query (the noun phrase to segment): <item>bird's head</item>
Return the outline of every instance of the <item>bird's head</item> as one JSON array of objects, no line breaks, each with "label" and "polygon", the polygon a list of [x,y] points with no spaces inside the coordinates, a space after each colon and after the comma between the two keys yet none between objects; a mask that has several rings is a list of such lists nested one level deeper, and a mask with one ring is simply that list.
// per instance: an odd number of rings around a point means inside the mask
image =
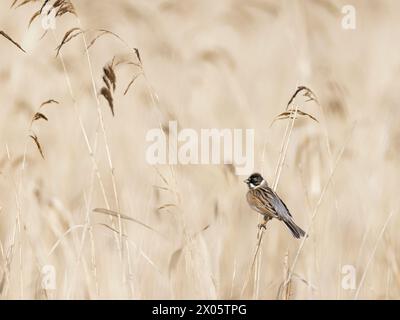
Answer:
[{"label": "bird's head", "polygon": [[249,189],[253,189],[257,187],[263,183],[267,183],[266,182],[261,175],[262,174],[256,173],[252,173],[254,174],[250,175],[248,179],[244,180],[244,184],[245,183],[248,185]]}]

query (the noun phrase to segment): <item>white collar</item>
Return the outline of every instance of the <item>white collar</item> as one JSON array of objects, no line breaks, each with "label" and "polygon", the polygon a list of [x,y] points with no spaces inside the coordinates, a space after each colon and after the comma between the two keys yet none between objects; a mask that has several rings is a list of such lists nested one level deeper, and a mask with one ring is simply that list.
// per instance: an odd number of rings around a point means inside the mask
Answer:
[{"label": "white collar", "polygon": [[250,185],[253,190],[257,189],[261,187],[267,186],[267,182],[263,179],[263,180],[258,186],[254,186],[254,185],[250,183]]}]

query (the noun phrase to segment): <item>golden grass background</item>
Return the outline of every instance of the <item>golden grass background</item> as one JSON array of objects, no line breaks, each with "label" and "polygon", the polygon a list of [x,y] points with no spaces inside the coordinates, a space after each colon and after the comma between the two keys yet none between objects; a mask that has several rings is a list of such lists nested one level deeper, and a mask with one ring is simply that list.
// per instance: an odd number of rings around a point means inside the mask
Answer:
[{"label": "golden grass background", "polygon": [[[146,131],[177,119],[181,128],[255,128],[255,167],[272,183],[286,124],[281,121],[269,126],[275,116],[282,112],[297,86],[306,85],[315,92],[321,104],[307,103],[301,108],[319,119],[319,124],[305,120],[296,122],[277,190],[302,228],[312,227],[300,253],[286,299],[398,299],[400,291],[398,194],[400,134],[398,105],[400,68],[399,51],[399,3],[395,1],[350,1],[357,11],[357,29],[349,32],[341,28],[341,7],[349,1],[269,1],[265,0],[175,1],[82,0],[72,2],[84,29],[109,29],[140,51],[146,77],[139,77],[124,97],[123,91],[137,69],[130,67],[117,69],[117,88],[114,95],[115,113],[113,118],[104,97],[98,96],[105,129],[106,140],[99,124],[99,116],[84,44],[80,35],[61,50],[67,73],[54,51],[68,29],[79,25],[75,16],[66,14],[57,20],[57,28],[40,40],[43,33],[39,19],[27,28],[29,19],[40,6],[38,1],[10,10],[11,1],[0,2],[0,28],[27,50],[25,55],[4,38],[0,38],[0,292],[3,299],[70,299],[132,299],[212,298],[223,299],[276,299],[287,268],[291,266],[300,245],[280,222],[269,223],[261,248],[260,277],[256,282],[249,270],[252,262],[259,217],[249,209],[245,199],[246,187],[229,166],[150,166],[145,161]],[[113,37],[104,35],[88,50],[97,92],[101,89],[104,65],[116,55],[127,54],[127,48]],[[123,237],[110,230],[110,217],[93,212],[93,208],[106,208],[106,199],[111,208],[151,226],[157,233],[122,219]],[[41,109],[50,121],[36,121],[32,126],[43,148],[44,161],[29,136],[30,121],[41,103],[50,99],[60,101]],[[358,290],[344,290],[341,285],[343,265],[353,265],[356,269]],[[41,268],[52,264],[56,271],[56,290],[43,290]],[[90,157],[80,125],[79,118],[95,153]],[[107,147],[114,166],[110,171]],[[119,231],[119,221],[114,217],[114,228]],[[117,202],[113,188],[113,174],[116,186]],[[99,180],[94,169],[94,162],[98,166]],[[100,180],[107,196],[102,195]],[[89,42],[94,33],[85,35]],[[72,85],[69,91],[66,76]]]}]

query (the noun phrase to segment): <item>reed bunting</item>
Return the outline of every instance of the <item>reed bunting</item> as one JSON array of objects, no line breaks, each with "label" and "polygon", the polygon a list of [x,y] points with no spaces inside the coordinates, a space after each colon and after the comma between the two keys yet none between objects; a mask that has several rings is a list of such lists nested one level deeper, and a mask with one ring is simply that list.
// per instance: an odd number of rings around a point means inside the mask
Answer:
[{"label": "reed bunting", "polygon": [[248,185],[249,189],[247,193],[247,201],[251,208],[264,216],[264,222],[259,226],[265,228],[266,224],[270,219],[275,218],[284,222],[291,232],[294,237],[297,238],[303,237],[305,233],[301,228],[294,223],[292,216],[285,204],[275,192],[269,187],[267,181],[258,173],[254,173],[248,178],[244,182]]}]

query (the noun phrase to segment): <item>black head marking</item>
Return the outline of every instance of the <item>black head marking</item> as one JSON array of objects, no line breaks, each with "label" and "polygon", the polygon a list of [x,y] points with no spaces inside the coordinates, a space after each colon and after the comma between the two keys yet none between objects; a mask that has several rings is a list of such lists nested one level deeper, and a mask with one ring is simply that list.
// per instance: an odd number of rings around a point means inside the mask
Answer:
[{"label": "black head marking", "polygon": [[260,173],[253,173],[249,178],[244,181],[250,188],[253,188],[259,186],[264,180]]}]

